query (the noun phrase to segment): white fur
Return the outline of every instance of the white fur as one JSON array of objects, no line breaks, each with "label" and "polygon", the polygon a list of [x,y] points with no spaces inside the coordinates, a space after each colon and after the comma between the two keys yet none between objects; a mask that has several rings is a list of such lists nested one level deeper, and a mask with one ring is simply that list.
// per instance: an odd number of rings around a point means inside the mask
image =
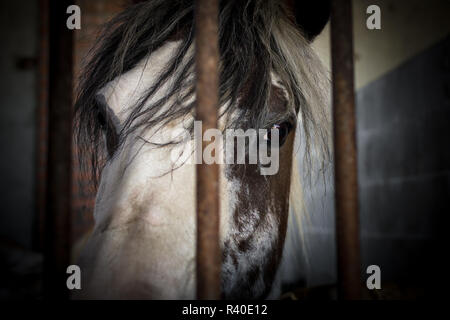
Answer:
[{"label": "white fur", "polygon": [[[174,132],[185,127],[190,118],[185,118],[157,131],[153,130],[130,135],[122,147],[103,169],[94,212],[95,222],[94,230],[81,256],[80,262],[86,276],[80,297],[124,298],[129,297],[138,297],[172,299],[191,299],[195,297],[195,165],[190,161],[173,171],[171,160],[172,149],[168,147],[157,147],[144,141],[164,143],[174,136]],[[126,107],[132,105],[143,92],[144,88],[150,86],[178,45],[176,42],[169,42],[140,63],[136,67],[110,83],[101,91],[114,114],[123,122],[128,115],[130,109]],[[221,216],[220,231],[222,242],[228,234],[229,212],[233,212],[236,203],[235,195],[239,188],[238,181],[227,182],[222,168],[220,177],[221,199]],[[148,103],[164,96],[169,85],[165,85]]]},{"label": "white fur", "polygon": [[[172,123],[158,131],[152,129],[129,135],[121,148],[103,169],[95,207],[95,228],[81,256],[79,263],[83,271],[83,283],[79,298],[138,298],[195,299],[195,180],[195,166],[189,162],[174,170],[171,160],[172,147],[156,147],[146,141],[164,143],[193,119],[186,117]],[[101,90],[110,108],[123,124],[136,100],[155,80],[180,43],[168,42],[134,68],[111,82]],[[242,192],[239,180],[227,181],[223,165],[220,173],[221,203],[220,233],[222,245],[226,239],[235,236],[237,231],[231,217],[237,204],[237,193]],[[238,255],[239,266],[223,289],[234,286],[241,276],[245,275],[253,261],[263,261],[276,240],[276,221],[271,219],[268,228],[275,231],[262,234],[254,244],[259,249],[250,253]],[[166,95],[170,82],[162,87],[151,99],[149,103]],[[276,297],[280,290],[281,276],[278,275],[270,297]],[[264,285],[261,274],[255,284],[255,291],[260,291]],[[225,261],[223,268],[228,271],[235,268],[229,261]],[[279,79],[273,75],[275,85],[279,83]],[[252,232],[250,224],[244,232]]]}]

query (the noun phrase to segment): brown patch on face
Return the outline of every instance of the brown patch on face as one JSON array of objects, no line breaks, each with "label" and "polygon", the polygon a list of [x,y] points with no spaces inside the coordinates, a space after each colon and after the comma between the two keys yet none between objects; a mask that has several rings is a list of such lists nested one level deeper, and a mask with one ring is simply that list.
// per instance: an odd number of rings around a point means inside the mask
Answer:
[{"label": "brown patch on face", "polygon": [[[238,280],[236,285],[224,293],[225,297],[240,298],[264,298],[270,292],[278,266],[281,260],[287,228],[292,160],[295,130],[292,130],[283,146],[279,150],[279,170],[277,174],[270,176],[262,176],[257,165],[246,164],[240,165],[228,165],[226,175],[229,180],[239,180],[241,189],[237,193],[237,203],[232,216],[233,227],[224,252],[224,261],[229,257],[232,261],[236,271],[245,268],[246,272],[239,275],[243,278]],[[287,113],[287,105],[283,90],[273,85],[272,89],[270,111],[277,114]],[[239,266],[239,256],[248,255],[252,252],[260,252],[264,259],[252,261],[250,265]],[[270,239],[275,238],[273,246],[262,248],[259,239],[266,236]],[[228,274],[223,274],[223,281],[227,281]]]},{"label": "brown patch on face", "polygon": [[275,212],[279,222],[278,227],[278,237],[276,242],[277,248],[273,251],[264,271],[264,280],[266,284],[271,284],[267,286],[265,294],[266,294],[270,291],[274,276],[278,266],[281,260],[287,228],[288,215],[289,211],[289,199],[292,167],[293,149],[295,134],[294,130],[291,134],[280,152],[280,170],[278,174],[270,177],[274,177],[270,181],[270,196],[275,202],[276,211]]},{"label": "brown patch on face", "polygon": [[278,113],[281,114],[286,113],[287,109],[287,102],[286,98],[285,93],[282,88],[274,85],[271,87],[270,104],[270,111],[274,113]]}]

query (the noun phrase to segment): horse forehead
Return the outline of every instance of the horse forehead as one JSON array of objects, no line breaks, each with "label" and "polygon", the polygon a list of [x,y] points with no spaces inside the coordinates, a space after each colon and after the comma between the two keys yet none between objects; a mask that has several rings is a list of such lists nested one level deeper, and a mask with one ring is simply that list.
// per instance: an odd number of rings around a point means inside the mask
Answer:
[{"label": "horse forehead", "polygon": [[271,71],[271,80],[272,86],[271,84],[270,103],[270,108],[272,112],[279,113],[285,113],[291,110],[287,110],[289,103],[289,95],[285,85],[279,76],[275,73]]},{"label": "horse forehead", "polygon": [[[139,100],[151,86],[156,84],[156,80],[164,70],[170,60],[176,52],[182,41],[169,41],[149,55],[143,58],[135,67],[112,80],[99,90],[97,94],[103,96],[107,104],[118,117],[122,120],[126,119],[130,107],[137,103]],[[171,83],[163,84],[160,90],[156,93],[154,99],[160,98],[168,88]]]},{"label": "horse forehead", "polygon": [[[182,41],[179,40],[175,41],[168,41],[158,49],[149,55],[143,58],[134,68],[115,78],[99,90],[98,94],[102,96],[107,105],[113,112],[120,122],[124,123],[131,112],[131,108],[138,102],[149,88],[156,84],[157,79],[167,66],[171,59],[176,53]],[[280,77],[275,73],[271,71],[271,76],[270,111],[274,113],[285,113],[291,110],[287,110],[289,98],[287,90]],[[168,91],[171,84],[170,79],[153,95],[147,103],[149,104],[163,97]],[[227,103],[220,108],[225,108]]]}]

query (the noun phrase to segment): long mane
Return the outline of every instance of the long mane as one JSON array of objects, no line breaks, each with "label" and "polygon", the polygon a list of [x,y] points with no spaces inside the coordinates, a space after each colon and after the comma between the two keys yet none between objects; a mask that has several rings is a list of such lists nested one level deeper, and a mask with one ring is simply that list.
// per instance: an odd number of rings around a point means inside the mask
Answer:
[{"label": "long mane", "polygon": [[[219,46],[221,58],[220,73],[220,103],[227,106],[221,113],[236,112],[240,115],[228,123],[226,127],[238,127],[243,125],[240,119],[250,119],[246,127],[263,128],[267,125],[271,72],[275,73],[281,80],[289,96],[289,102],[297,107],[302,141],[305,148],[303,163],[311,163],[312,152],[321,163],[329,162],[329,123],[326,110],[328,103],[328,84],[327,75],[305,37],[291,21],[281,1],[253,0],[229,0],[220,2],[219,21]],[[148,88],[135,105],[124,106],[132,110],[118,134],[117,146],[121,144],[130,132],[147,128],[164,125],[178,118],[194,113],[195,99],[195,87],[193,47],[194,43],[193,1],[177,0],[150,0],[129,7],[113,19],[103,28],[96,46],[91,50],[80,78],[76,104],[77,143],[81,162],[89,169],[94,181],[109,156],[104,147],[102,128],[104,124],[98,119],[99,108],[104,108],[97,100],[97,93],[112,80],[130,70],[169,40],[178,39],[181,43],[176,52],[164,68],[154,85]],[[162,86],[169,84],[170,88],[166,97],[150,104],[147,103]],[[90,157],[90,164],[84,161]]]}]

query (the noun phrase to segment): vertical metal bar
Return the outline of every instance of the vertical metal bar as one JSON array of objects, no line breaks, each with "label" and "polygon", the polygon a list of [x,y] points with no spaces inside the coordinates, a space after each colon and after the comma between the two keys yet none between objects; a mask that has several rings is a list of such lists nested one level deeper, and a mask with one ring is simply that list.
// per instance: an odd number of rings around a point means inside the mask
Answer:
[{"label": "vertical metal bar", "polygon": [[359,299],[361,290],[360,283],[360,256],[359,233],[358,202],[357,163],[355,125],[355,116],[353,50],[352,7],[351,0],[333,0],[331,8],[331,37],[333,84],[333,109],[334,131],[335,177],[336,224],[337,240],[338,274],[338,289],[339,297],[345,299]]},{"label": "vertical metal bar", "polygon": [[[197,258],[196,262],[197,288],[197,299],[220,299],[220,281],[221,259],[219,240],[219,177],[218,164],[197,164]],[[196,0],[195,5],[196,61],[196,102],[196,117],[198,121],[202,121],[202,138],[205,131],[211,128],[217,128],[218,92],[218,65],[219,61],[218,38],[218,0]],[[207,144],[202,140],[202,153]]]},{"label": "vertical metal bar", "polygon": [[72,114],[73,44],[73,32],[66,27],[66,8],[73,3],[67,0],[49,0],[49,71],[48,158],[48,165],[47,169],[48,179],[47,210],[45,225],[45,258],[44,262],[45,298],[63,299],[68,297],[68,291],[66,287],[66,269],[70,261],[70,210],[71,170]]},{"label": "vertical metal bar", "polygon": [[38,105],[36,115],[36,136],[35,140],[36,160],[36,184],[35,188],[36,210],[36,216],[34,230],[34,249],[40,251],[44,251],[44,236],[46,209],[47,181],[47,147],[48,137],[47,133],[48,125],[47,119],[48,113],[48,71],[49,21],[49,7],[48,0],[39,0],[39,55],[38,78],[38,92],[37,97]]}]

